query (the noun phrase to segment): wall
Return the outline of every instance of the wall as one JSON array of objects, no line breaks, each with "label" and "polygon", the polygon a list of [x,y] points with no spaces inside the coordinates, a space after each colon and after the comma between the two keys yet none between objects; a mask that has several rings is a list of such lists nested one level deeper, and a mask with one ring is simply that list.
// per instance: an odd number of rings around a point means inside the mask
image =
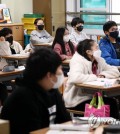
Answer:
[{"label": "wall", "polygon": [[1,0],[2,5],[3,4],[6,4],[7,6],[10,10],[13,23],[21,22],[21,18],[22,18],[24,13],[32,13],[33,11],[33,7],[32,0]]}]

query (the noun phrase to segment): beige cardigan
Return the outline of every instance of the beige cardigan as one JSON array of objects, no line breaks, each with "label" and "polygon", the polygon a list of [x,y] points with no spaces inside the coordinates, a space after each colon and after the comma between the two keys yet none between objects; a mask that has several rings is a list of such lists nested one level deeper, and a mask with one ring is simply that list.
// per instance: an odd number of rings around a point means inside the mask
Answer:
[{"label": "beige cardigan", "polygon": [[[79,104],[91,98],[88,96],[83,96],[81,93],[81,89],[74,86],[74,83],[81,83],[86,82],[93,81],[97,79],[97,76],[93,74],[91,68],[92,70],[92,64],[91,62],[87,60],[76,52],[72,58],[70,62],[70,70],[68,74],[68,79],[65,90],[63,95],[65,102],[66,107],[74,107]],[[120,76],[120,74],[117,68],[118,67],[108,65],[103,58],[99,57],[95,57],[98,63],[98,71],[100,75],[104,75],[107,78],[116,78]]]}]

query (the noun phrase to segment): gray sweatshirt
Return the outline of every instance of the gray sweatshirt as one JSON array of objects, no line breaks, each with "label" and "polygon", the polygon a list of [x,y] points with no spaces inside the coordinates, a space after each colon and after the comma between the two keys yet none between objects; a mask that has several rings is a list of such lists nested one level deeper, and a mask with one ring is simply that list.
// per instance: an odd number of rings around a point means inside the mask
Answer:
[{"label": "gray sweatshirt", "polygon": [[30,39],[31,44],[37,44],[48,43],[53,41],[53,37],[45,30],[40,31],[40,32],[36,30],[34,30],[31,32],[31,36]]}]

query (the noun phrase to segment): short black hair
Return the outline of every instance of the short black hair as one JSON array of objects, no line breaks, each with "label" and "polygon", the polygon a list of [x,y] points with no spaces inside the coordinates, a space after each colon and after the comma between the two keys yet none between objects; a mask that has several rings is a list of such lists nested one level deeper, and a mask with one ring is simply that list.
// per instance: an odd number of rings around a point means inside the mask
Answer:
[{"label": "short black hair", "polygon": [[62,63],[61,58],[56,52],[55,53],[52,49],[43,47],[41,48],[36,50],[31,54],[26,63],[26,68],[23,74],[25,82],[26,81],[30,84],[34,83],[34,84],[38,82],[38,80],[40,80],[44,78],[48,72],[53,73],[51,74],[55,74],[57,70],[57,69]]},{"label": "short black hair", "polygon": [[44,21],[43,20],[42,18],[37,18],[36,20],[35,18],[34,25],[37,25],[37,22],[40,20]]},{"label": "short black hair", "polygon": [[75,26],[80,23],[84,24],[84,20],[80,19],[82,18],[76,17],[72,19],[71,25],[72,27]]},{"label": "short black hair", "polygon": [[8,35],[8,34],[12,34],[12,30],[9,28],[4,28],[0,30],[0,36],[3,36],[4,37]]},{"label": "short black hair", "polygon": [[103,26],[103,31],[106,32],[104,31],[109,31],[109,29],[113,26],[117,26],[116,22],[114,21],[110,21],[106,22]]},{"label": "short black hair", "polygon": [[95,41],[91,39],[86,39],[78,43],[77,50],[78,53],[82,56],[88,60],[90,60],[88,56],[87,55],[86,51],[89,50],[91,50],[91,48],[93,45],[93,44]]}]

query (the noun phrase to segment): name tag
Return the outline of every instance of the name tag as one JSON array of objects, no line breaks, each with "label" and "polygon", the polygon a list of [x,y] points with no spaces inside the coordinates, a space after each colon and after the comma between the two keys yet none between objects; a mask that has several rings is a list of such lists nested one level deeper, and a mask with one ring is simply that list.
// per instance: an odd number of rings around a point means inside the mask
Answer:
[{"label": "name tag", "polygon": [[56,111],[56,105],[51,106],[53,107],[48,108],[49,114],[55,113]]}]

